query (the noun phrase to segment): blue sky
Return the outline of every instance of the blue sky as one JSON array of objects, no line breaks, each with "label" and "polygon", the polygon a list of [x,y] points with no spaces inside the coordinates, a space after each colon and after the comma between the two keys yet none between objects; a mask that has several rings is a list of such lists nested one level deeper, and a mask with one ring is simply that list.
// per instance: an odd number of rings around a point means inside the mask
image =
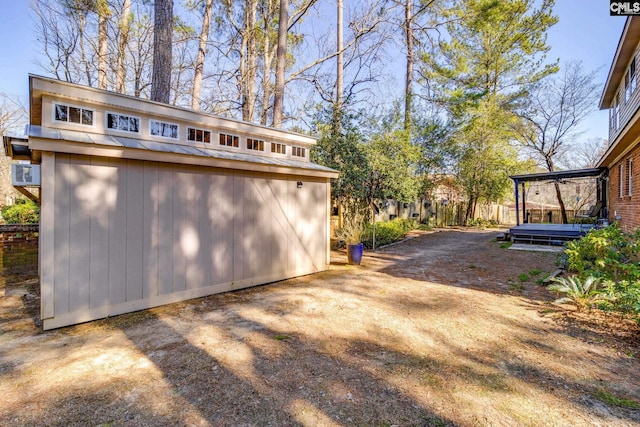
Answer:
[{"label": "blue sky", "polygon": [[[588,70],[599,69],[599,81],[604,83],[625,21],[625,17],[610,17],[609,12],[609,3],[605,0],[556,0],[555,12],[561,20],[549,31],[548,42],[552,47],[549,58],[554,59],[559,58],[563,62],[569,60],[581,60]],[[0,19],[0,93],[8,93],[20,96],[26,100],[28,93],[27,73],[44,74],[36,62],[38,55],[34,25],[29,6],[29,0],[10,0],[4,4]],[[602,137],[606,139],[608,132],[608,118],[606,111],[597,111],[590,116],[583,126],[584,138]]]}]

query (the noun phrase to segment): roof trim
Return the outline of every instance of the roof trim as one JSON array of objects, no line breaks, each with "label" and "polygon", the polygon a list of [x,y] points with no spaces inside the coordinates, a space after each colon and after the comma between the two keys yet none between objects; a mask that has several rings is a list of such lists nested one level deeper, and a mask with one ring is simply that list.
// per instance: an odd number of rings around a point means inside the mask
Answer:
[{"label": "roof trim", "polygon": [[29,137],[29,149],[34,150],[73,154],[165,162],[166,163],[183,164],[214,167],[272,173],[330,178],[336,178],[340,175],[336,170],[310,162],[240,153],[231,153],[226,151],[196,147],[191,147],[180,145],[104,135],[92,135],[81,132],[55,129],[43,128],[39,126],[30,126]]},{"label": "roof trim", "polygon": [[640,16],[630,16],[626,20],[608,75],[601,97],[599,107],[601,110],[611,108],[614,98],[626,71],[627,66],[640,40]]},{"label": "roof trim", "polygon": [[92,104],[108,106],[119,109],[124,109],[151,116],[179,119],[190,122],[209,125],[234,132],[240,132],[252,134],[266,138],[279,138],[289,143],[313,145],[318,139],[310,135],[292,131],[220,116],[141,98],[59,80],[52,78],[29,74],[30,102],[30,124],[35,125],[42,125],[42,96],[46,95],[57,98],[78,99]]},{"label": "roof trim", "polygon": [[588,169],[569,170],[527,174],[515,175],[509,177],[516,182],[539,181],[553,181],[573,178],[594,177],[599,176],[605,172],[607,168],[586,168]]}]

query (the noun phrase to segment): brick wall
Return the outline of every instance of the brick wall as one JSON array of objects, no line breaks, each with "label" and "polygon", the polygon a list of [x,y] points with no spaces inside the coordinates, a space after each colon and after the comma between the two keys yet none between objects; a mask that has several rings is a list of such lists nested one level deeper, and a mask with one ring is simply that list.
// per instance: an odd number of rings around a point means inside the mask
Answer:
[{"label": "brick wall", "polygon": [[37,274],[38,268],[38,236],[39,226],[37,225],[0,225],[0,273],[5,274],[33,273]]},{"label": "brick wall", "polygon": [[[619,161],[612,166],[609,172],[609,215],[611,220],[617,222],[625,231],[633,231],[640,226],[640,144]],[[631,191],[629,191],[629,159],[631,162],[631,172],[632,180]],[[621,170],[623,175],[621,181],[620,176]],[[615,217],[620,217],[617,221]]]}]

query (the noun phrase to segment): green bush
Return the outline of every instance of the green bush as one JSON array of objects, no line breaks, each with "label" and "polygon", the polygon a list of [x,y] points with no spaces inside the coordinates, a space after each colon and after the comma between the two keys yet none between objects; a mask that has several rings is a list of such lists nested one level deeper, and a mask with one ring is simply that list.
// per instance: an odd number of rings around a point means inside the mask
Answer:
[{"label": "green bush", "polygon": [[470,227],[475,227],[481,229],[490,228],[494,228],[498,226],[498,222],[492,219],[489,220],[480,218],[474,218],[476,219],[471,219],[467,221],[467,225]]},{"label": "green bush", "polygon": [[39,222],[39,207],[34,203],[30,201],[22,203],[17,203],[13,205],[3,207],[1,211],[5,223],[10,224],[34,224]]},{"label": "green bush", "polygon": [[567,257],[567,270],[576,275],[578,279],[584,281],[591,277],[601,280],[605,286],[598,288],[598,292],[606,295],[611,302],[611,309],[621,312],[633,314],[640,322],[640,266],[638,262],[640,258],[640,230],[630,233],[625,232],[614,224],[601,229],[594,229],[581,239],[569,243],[565,252]]},{"label": "green bush", "polygon": [[[376,222],[375,227],[376,248],[378,247],[392,243],[404,239],[409,231],[415,228],[415,221],[403,219],[395,219],[387,222]],[[373,224],[368,224],[363,237],[363,243],[366,248],[371,249],[373,246]]]},{"label": "green bush", "polygon": [[568,243],[566,251],[568,269],[576,273],[582,278],[592,276],[612,281],[627,280],[636,281],[640,280],[640,267],[637,262],[640,249],[640,232],[626,233],[614,224],[601,229],[594,229],[581,239]]}]

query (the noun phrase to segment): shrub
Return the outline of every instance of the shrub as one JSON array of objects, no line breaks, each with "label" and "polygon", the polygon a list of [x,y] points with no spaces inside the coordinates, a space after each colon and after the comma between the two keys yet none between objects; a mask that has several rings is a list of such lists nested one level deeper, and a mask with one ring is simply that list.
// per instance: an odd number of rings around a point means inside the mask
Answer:
[{"label": "shrub", "polygon": [[39,222],[39,208],[35,203],[28,201],[23,203],[19,203],[1,208],[2,216],[6,224],[34,224]]},{"label": "shrub", "polygon": [[569,243],[565,252],[567,257],[567,269],[576,275],[579,280],[586,280],[591,277],[599,279],[606,285],[602,288],[597,291],[606,296],[612,301],[611,308],[617,311],[633,314],[640,322],[640,265],[638,264],[640,251],[640,231],[636,229],[634,233],[626,233],[614,224],[601,229],[594,229],[581,239]]},{"label": "shrub", "polygon": [[582,279],[591,275],[615,281],[622,280],[640,280],[640,268],[637,264],[640,247],[640,235],[638,231],[634,233],[626,233],[614,224],[605,228],[592,230],[587,235],[580,239],[569,243],[565,252],[568,256],[567,265],[569,270],[577,273]]},{"label": "shrub", "polygon": [[[376,248],[378,247],[404,239],[409,231],[415,228],[415,222],[411,220],[401,219],[395,219],[387,222],[376,222],[375,227]],[[365,247],[369,249],[373,247],[373,224],[368,224],[363,236],[363,242]]]},{"label": "shrub", "polygon": [[466,222],[469,227],[473,227],[481,229],[498,227],[498,222],[492,219],[489,220],[481,218],[474,218],[476,219],[471,219]]},{"label": "shrub", "polygon": [[603,288],[599,287],[600,283],[600,279],[590,276],[583,281],[576,276],[565,278],[553,278],[552,280],[554,283],[548,286],[548,289],[564,295],[564,297],[558,299],[554,302],[558,304],[566,303],[570,303],[575,305],[578,311],[582,311],[583,308],[590,308],[600,303],[611,301],[613,299]]}]

